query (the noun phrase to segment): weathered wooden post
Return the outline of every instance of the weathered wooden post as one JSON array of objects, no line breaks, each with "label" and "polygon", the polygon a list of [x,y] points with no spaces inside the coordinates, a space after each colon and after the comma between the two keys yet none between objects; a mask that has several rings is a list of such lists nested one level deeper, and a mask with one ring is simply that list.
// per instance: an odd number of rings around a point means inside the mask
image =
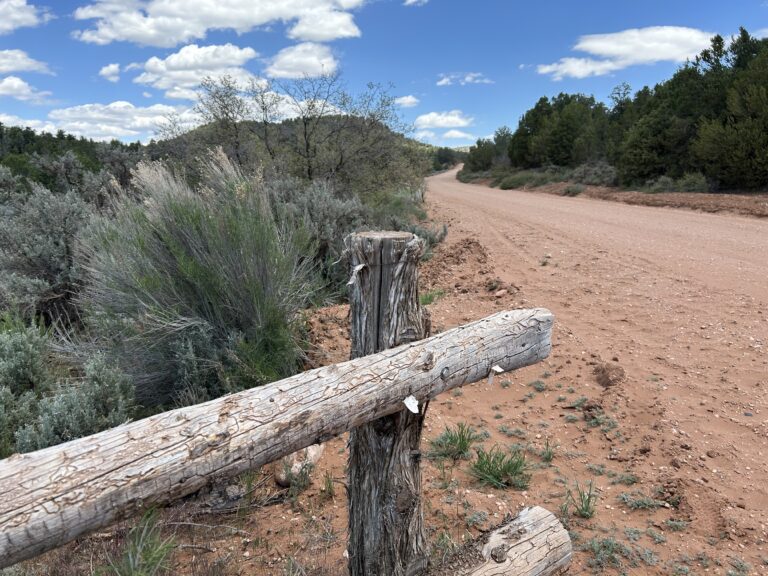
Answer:
[{"label": "weathered wooden post", "polygon": [[[420,439],[428,402],[415,408],[415,413],[404,406],[400,411],[363,425],[350,432],[348,473],[349,529],[349,571],[351,576],[406,576],[420,572],[428,564],[428,544],[424,529],[420,487]],[[418,299],[418,264],[424,248],[423,241],[411,233],[395,232],[367,232],[350,235],[345,241],[352,267],[352,277],[350,281],[351,358],[361,357],[429,336],[429,320]]]}]

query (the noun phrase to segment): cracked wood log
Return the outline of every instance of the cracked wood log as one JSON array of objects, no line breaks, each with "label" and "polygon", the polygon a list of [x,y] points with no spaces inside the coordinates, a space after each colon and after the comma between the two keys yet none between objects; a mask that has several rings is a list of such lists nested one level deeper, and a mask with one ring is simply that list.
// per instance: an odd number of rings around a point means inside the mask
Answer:
[{"label": "cracked wood log", "polygon": [[514,518],[491,532],[488,536],[481,552],[485,560],[483,564],[462,573],[462,576],[552,576],[564,573],[569,567],[572,556],[572,544],[567,531],[556,517],[545,509],[537,506],[524,509]]},{"label": "cracked wood log", "polygon": [[146,506],[163,505],[198,491],[213,479],[232,477],[315,443],[322,442],[373,419],[397,412],[409,394],[423,403],[444,391],[486,378],[495,364],[508,371],[533,364],[549,356],[553,315],[546,309],[505,311],[424,340],[351,361],[311,370],[287,379],[194,406],[174,410],[50,448],[0,460],[0,568],[34,556],[144,510]]},{"label": "cracked wood log", "polygon": [[[348,471],[348,564],[350,576],[407,576],[421,572],[429,564],[428,543],[424,527],[421,497],[420,444],[424,418],[428,403],[423,403],[413,412],[407,408],[364,424],[350,432]],[[365,356],[428,336],[429,322],[426,312],[420,306],[418,292],[418,264],[424,248],[424,241],[409,232],[365,232],[348,236],[345,241],[352,269],[350,282],[351,358]]]}]

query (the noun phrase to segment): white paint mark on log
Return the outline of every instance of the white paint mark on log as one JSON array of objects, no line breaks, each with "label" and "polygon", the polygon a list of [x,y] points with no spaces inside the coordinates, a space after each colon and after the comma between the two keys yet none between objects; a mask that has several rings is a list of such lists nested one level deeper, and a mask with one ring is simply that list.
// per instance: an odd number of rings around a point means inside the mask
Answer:
[{"label": "white paint mark on log", "polygon": [[418,404],[418,400],[414,396],[410,395],[411,396],[406,397],[403,402],[407,409],[411,412],[415,414],[419,414]]}]

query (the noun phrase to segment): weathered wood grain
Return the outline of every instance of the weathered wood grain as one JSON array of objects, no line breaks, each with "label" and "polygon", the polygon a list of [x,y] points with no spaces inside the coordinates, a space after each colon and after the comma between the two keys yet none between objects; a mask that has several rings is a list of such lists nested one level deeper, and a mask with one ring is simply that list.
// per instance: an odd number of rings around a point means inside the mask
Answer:
[{"label": "weathered wood grain", "polygon": [[424,340],[351,361],[313,370],[264,386],[190,407],[174,410],[54,447],[0,461],[0,568],[36,555],[143,510],[147,506],[167,503],[195,492],[215,478],[231,477],[312,444],[321,442],[371,420],[401,410],[404,397],[413,394],[421,403],[447,390],[486,378],[494,364],[508,371],[536,363],[550,354],[553,315],[546,309],[505,311]]},{"label": "weathered wood grain", "polygon": [[462,576],[552,576],[564,573],[570,565],[572,554],[572,545],[568,533],[558,519],[550,512],[543,508],[537,506],[524,509],[508,523],[492,531],[482,549],[482,555],[486,560],[484,564],[465,572]]},{"label": "weathered wood grain", "polygon": [[[428,564],[428,542],[424,528],[421,495],[420,441],[427,404],[422,404],[416,414],[406,408],[364,424],[350,432],[349,445],[348,482],[348,564],[350,576],[406,576],[421,572]],[[424,241],[409,232],[364,232],[348,236],[345,241],[352,269],[350,284],[351,350],[352,358],[368,355],[428,336],[429,324],[427,313],[420,305],[418,291],[418,265],[424,249]]]}]

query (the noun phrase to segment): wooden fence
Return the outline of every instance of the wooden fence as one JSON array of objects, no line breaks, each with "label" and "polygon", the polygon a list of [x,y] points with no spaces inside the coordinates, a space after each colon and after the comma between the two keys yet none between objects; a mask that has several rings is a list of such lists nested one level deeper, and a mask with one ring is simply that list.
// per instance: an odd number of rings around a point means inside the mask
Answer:
[{"label": "wooden fence", "polygon": [[[28,454],[14,455],[0,462],[0,568],[25,560],[154,506],[167,504],[194,493],[214,480],[228,479],[377,419],[402,411],[407,398],[421,406],[442,392],[487,378],[495,371],[510,371],[539,362],[550,354],[553,316],[547,309],[505,311],[425,339],[338,364],[311,370],[280,381],[190,407],[177,409],[70,442]],[[553,530],[557,522],[550,514],[546,522],[534,514],[538,528],[531,527],[531,535]],[[553,566],[570,560],[570,541],[557,554]]]}]

